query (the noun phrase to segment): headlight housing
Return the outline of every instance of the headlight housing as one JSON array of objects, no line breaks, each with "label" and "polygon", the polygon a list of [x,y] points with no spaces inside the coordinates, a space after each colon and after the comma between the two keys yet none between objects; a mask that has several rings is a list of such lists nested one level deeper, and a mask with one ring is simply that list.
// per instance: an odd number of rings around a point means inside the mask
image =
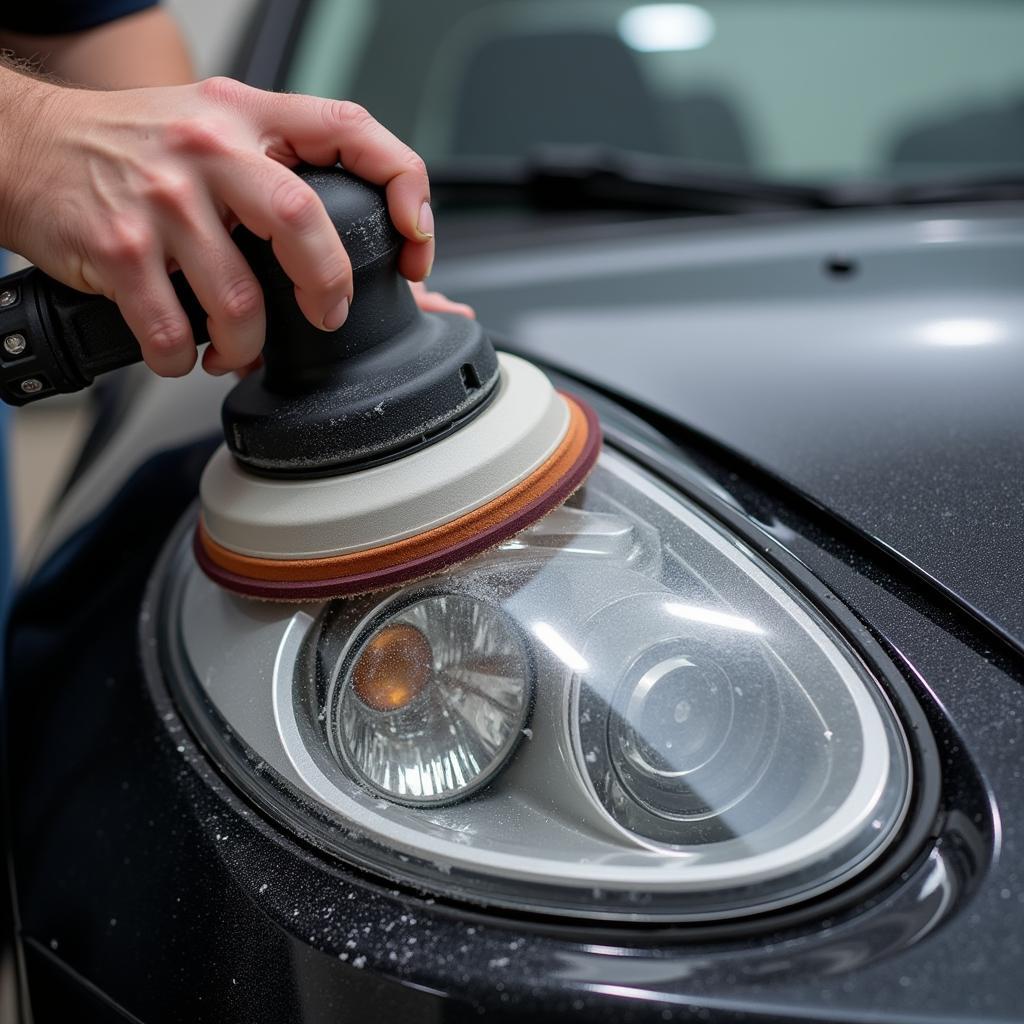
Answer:
[{"label": "headlight housing", "polygon": [[907,737],[887,694],[869,668],[816,608],[729,531],[625,457],[607,449],[586,487],[565,507],[506,544],[440,576],[375,595],[317,605],[289,606],[246,601],[218,589],[198,571],[187,552],[191,515],[158,571],[149,611],[161,672],[195,731],[237,781],[268,811],[339,858],[445,896],[559,916],[675,921],[731,918],[787,906],[831,890],[864,871],[898,836],[911,802],[912,764]]}]

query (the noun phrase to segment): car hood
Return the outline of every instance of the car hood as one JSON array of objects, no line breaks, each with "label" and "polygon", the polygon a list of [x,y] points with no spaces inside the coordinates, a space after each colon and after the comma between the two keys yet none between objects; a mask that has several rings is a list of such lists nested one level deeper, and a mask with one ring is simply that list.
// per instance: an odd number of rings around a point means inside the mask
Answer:
[{"label": "car hood", "polygon": [[475,305],[483,322],[509,338],[513,346],[641,403],[722,443],[776,475],[912,564],[1001,631],[1024,645],[1024,285],[1024,205],[823,214],[795,219],[695,220],[544,236],[543,244],[501,246],[459,255],[436,274],[438,286]]}]

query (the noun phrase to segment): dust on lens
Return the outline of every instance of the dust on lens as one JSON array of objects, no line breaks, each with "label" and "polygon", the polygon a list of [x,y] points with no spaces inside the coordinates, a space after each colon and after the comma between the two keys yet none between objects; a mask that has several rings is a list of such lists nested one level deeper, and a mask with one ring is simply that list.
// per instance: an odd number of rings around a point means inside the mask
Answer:
[{"label": "dust on lens", "polygon": [[352,669],[352,686],[356,695],[372,710],[382,712],[399,710],[414,701],[428,684],[432,672],[433,652],[429,642],[422,632],[410,625],[397,624],[384,627],[368,641]]}]

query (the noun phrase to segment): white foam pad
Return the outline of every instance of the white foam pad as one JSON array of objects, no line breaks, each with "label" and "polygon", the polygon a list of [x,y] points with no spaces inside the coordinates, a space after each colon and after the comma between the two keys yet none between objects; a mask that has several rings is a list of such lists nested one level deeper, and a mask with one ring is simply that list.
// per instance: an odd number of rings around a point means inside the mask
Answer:
[{"label": "white foam pad", "polygon": [[200,492],[205,527],[214,541],[240,554],[273,559],[302,559],[339,555],[398,541],[451,521],[483,505],[519,483],[549,458],[567,433],[570,415],[566,404],[539,369],[522,359],[501,353],[499,391],[487,408],[461,429],[426,448],[384,465],[339,476],[307,480],[282,481],[259,477],[242,469],[223,444],[214,454],[201,477]]}]

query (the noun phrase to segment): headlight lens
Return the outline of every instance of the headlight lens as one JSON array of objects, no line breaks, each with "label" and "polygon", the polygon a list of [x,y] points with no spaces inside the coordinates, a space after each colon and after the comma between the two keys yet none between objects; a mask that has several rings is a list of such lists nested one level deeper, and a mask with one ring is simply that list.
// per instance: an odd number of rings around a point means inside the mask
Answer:
[{"label": "headlight lens", "polygon": [[315,606],[268,605],[235,598],[207,581],[189,559],[187,523],[154,588],[164,675],[195,728],[225,755],[219,759],[267,810],[338,856],[393,879],[479,902],[561,915],[680,921],[732,917],[795,903],[838,886],[866,869],[898,835],[909,805],[912,779],[908,741],[885,691],[862,660],[809,602],[723,527],[620,455],[606,449],[588,485],[570,503],[512,541],[445,574],[385,593]]}]

